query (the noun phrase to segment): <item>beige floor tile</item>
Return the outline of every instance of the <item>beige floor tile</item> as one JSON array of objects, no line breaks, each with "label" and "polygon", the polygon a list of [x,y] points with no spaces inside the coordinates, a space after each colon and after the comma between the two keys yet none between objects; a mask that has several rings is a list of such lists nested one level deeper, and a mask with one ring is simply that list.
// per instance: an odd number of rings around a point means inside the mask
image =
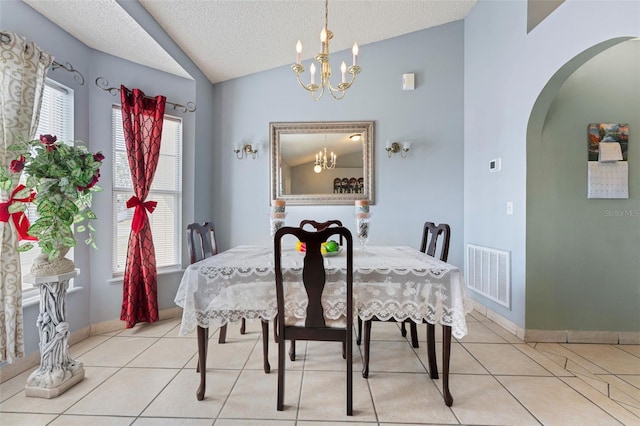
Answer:
[{"label": "beige floor tile", "polygon": [[640,375],[620,375],[619,378],[632,385],[639,389],[640,389]]},{"label": "beige floor tile", "polygon": [[174,369],[128,368],[123,368],[116,373],[68,410],[65,414],[79,414],[117,416],[138,416],[150,402],[154,399],[179,371]]},{"label": "beige floor tile", "polygon": [[406,372],[425,373],[427,370],[415,353],[409,342],[372,341],[370,347],[369,377],[379,372]]},{"label": "beige floor tile", "polygon": [[303,375],[298,417],[299,420],[348,421],[354,420],[359,421],[376,421],[375,414],[368,387],[367,381],[361,377],[360,373],[354,369],[353,376],[353,416],[346,416],[346,372],[324,371],[305,371]]},{"label": "beige floor tile", "polygon": [[64,415],[61,415],[49,424],[52,426],[85,426],[89,425],[94,426],[130,426],[135,419],[135,417],[96,416],[65,415]]},{"label": "beige floor tile", "polygon": [[[233,323],[228,324],[227,329],[227,340],[239,339],[244,340],[244,339],[253,340],[261,338],[262,330],[261,320],[257,319],[253,320],[246,320],[246,329],[244,335],[240,333],[241,323],[240,321]],[[273,341],[273,323],[271,320],[269,323],[269,329],[270,337]],[[216,332],[216,339],[218,338]]]},{"label": "beige floor tile", "polygon": [[[452,409],[459,421],[463,424],[506,425],[539,425],[538,421],[525,410],[522,406],[494,377],[486,375],[457,375],[450,375],[450,390],[454,399]],[[440,390],[442,383],[440,379],[437,384]],[[488,407],[499,407],[499,409],[488,409]]]},{"label": "beige floor tile", "polygon": [[[208,369],[242,369],[245,365],[254,348],[258,342],[254,339],[229,339],[223,344],[219,344],[217,338],[211,338],[208,344],[207,361],[206,365]],[[194,357],[185,365],[190,368],[195,368],[198,359],[197,348],[197,343],[194,341],[196,352]]]},{"label": "beige floor tile", "polygon": [[[417,328],[418,340],[421,348],[427,342],[427,325],[423,323],[424,324],[416,324]],[[435,342],[442,342],[442,326],[438,325],[434,326],[435,336]],[[410,334],[410,328],[407,323],[407,337],[403,340],[411,341]],[[452,341],[456,340],[452,336]]]},{"label": "beige floor tile", "polygon": [[103,343],[110,338],[109,336],[99,335],[91,336],[81,341],[74,345],[69,347],[69,354],[71,358],[75,359],[92,349]]},{"label": "beige floor tile", "polygon": [[[6,381],[0,385],[0,403],[8,399],[21,392],[23,392],[27,382],[27,380],[33,369],[24,372]],[[0,409],[2,407],[0,404]]]},{"label": "beige floor tile", "polygon": [[[342,356],[342,344],[339,342],[326,342],[308,341],[304,362],[304,370],[315,370],[326,371],[330,370],[337,371],[346,371],[346,361]],[[352,358],[354,371],[362,369],[362,360],[360,352],[354,342],[352,345]]]},{"label": "beige floor tile", "polygon": [[[409,337],[409,329],[407,326],[407,337],[403,337],[400,330],[400,326],[397,322],[379,321],[372,321],[371,334],[371,341],[390,341],[405,342]],[[364,329],[364,323],[363,326]]]},{"label": "beige floor tile", "polygon": [[613,425],[620,426],[619,422],[610,415],[556,377],[497,376],[497,378],[507,389],[513,395],[545,426],[588,425],[596,425],[600,426]]},{"label": "beige floor tile", "polygon": [[617,348],[631,354],[636,356],[636,357],[640,358],[640,345],[618,345]]},{"label": "beige floor tile", "polygon": [[631,400],[625,402],[640,408],[640,389],[632,385],[626,381],[619,377],[614,375],[596,375],[597,378],[604,381],[609,384],[610,391],[613,394],[614,389],[619,391],[623,393],[628,396]]},{"label": "beige floor tile", "polygon": [[51,399],[29,397],[25,396],[24,391],[18,393],[9,399],[0,404],[0,412],[8,411],[13,412],[51,413],[60,414],[65,412],[65,411],[84,398],[119,370],[117,368],[101,367],[85,367],[85,378],[80,382],[59,396]]},{"label": "beige floor tile", "polygon": [[567,344],[551,343],[540,343],[535,346],[536,350],[546,353],[551,353],[566,358],[565,368],[570,371],[582,374],[586,373],[589,374],[608,374],[608,372],[575,352],[570,350],[565,345]]},{"label": "beige floor tile", "polygon": [[640,424],[640,418],[634,415],[622,406],[606,396],[579,378],[569,377],[563,377],[562,380],[578,392],[587,398],[595,404],[625,425],[629,425]]},{"label": "beige floor tile", "polygon": [[184,367],[186,363],[196,355],[197,351],[197,343],[192,340],[187,340],[180,338],[162,338],[157,341],[138,356],[126,366],[131,367],[174,368],[180,368]]},{"label": "beige floor tile", "polygon": [[368,380],[379,422],[390,422],[428,424],[436,423],[447,424],[459,424],[450,408],[445,405],[441,394],[427,374],[405,373],[380,373],[370,376]]},{"label": "beige floor tile", "polygon": [[221,411],[219,418],[232,418],[278,420],[292,420],[296,418],[302,375],[301,371],[286,371],[285,378],[285,390],[284,411],[277,411],[277,375],[273,369],[270,375],[258,370],[243,370],[238,380]]},{"label": "beige floor tile", "polygon": [[[296,422],[293,420],[288,421],[286,420],[266,420],[236,419],[217,419],[214,424],[214,426],[295,426]],[[299,422],[296,424],[300,424]]]},{"label": "beige floor tile", "polygon": [[157,338],[129,337],[121,337],[117,336],[109,339],[100,345],[76,358],[77,360],[82,362],[86,366],[119,367],[123,367],[158,340]]},{"label": "beige floor tile", "polygon": [[213,423],[213,419],[203,419],[181,418],[147,418],[141,417],[134,421],[131,426],[211,426]]},{"label": "beige floor tile", "polygon": [[166,333],[163,337],[178,337],[187,339],[188,338],[197,338],[197,329],[190,333],[184,336],[179,335],[181,324],[179,321],[171,330]]},{"label": "beige floor tile", "polygon": [[163,320],[152,323],[140,323],[131,328],[122,330],[116,335],[120,337],[130,336],[139,337],[162,337],[174,328],[174,327],[181,322],[179,318],[173,318],[171,319]]},{"label": "beige floor tile", "polygon": [[458,341],[464,343],[480,342],[485,343],[506,343],[506,340],[501,337],[489,328],[482,322],[467,322],[468,334],[460,339],[455,339]]},{"label": "beige floor tile", "polygon": [[498,324],[492,321],[487,322],[482,323],[492,331],[498,335],[506,341],[510,343],[518,344],[519,343],[524,343],[522,339],[519,338]]},{"label": "beige floor tile", "polygon": [[557,363],[557,358],[553,356],[549,356],[533,348],[529,345],[522,343],[518,344],[514,344],[513,346],[520,351],[535,361],[552,374],[556,376],[572,376],[573,374],[561,366]]},{"label": "beige floor tile", "polygon": [[[302,370],[305,364],[307,342],[303,341],[296,342],[296,361],[292,362],[287,355],[285,358],[285,367],[287,370]],[[244,369],[263,370],[263,360],[262,337],[254,347]],[[274,342],[272,336],[270,336],[269,345],[269,361],[272,371],[276,371],[278,362],[278,344]],[[288,352],[290,344],[288,341],[286,347]],[[354,355],[356,351],[354,348]]]},{"label": "beige floor tile", "polygon": [[552,374],[529,357],[521,352],[512,345],[508,344],[474,343],[464,343],[463,345],[491,374],[498,375],[524,375],[547,376]]},{"label": "beige floor tile", "polygon": [[[371,422],[353,422],[350,420],[347,422],[343,422],[335,421],[337,422],[327,421],[300,421],[296,422],[296,426],[338,426],[347,424],[349,426],[377,426],[379,423]],[[398,426],[396,423],[394,426]]]},{"label": "beige floor tile", "polygon": [[57,416],[53,414],[34,414],[12,413],[2,413],[0,416],[0,423],[4,426],[44,426],[49,424]]},{"label": "beige floor tile", "polygon": [[[450,374],[490,374],[476,359],[474,359],[471,355],[462,345],[463,344],[453,342],[451,345],[450,366]],[[443,370],[442,365],[443,360],[442,347],[442,343],[436,343],[436,360],[439,374],[441,374]],[[415,350],[417,353],[423,365],[428,369],[428,360],[426,342],[425,345]]]},{"label": "beige floor tile", "polygon": [[240,370],[207,370],[205,398],[201,401],[197,401],[196,394],[200,381],[200,374],[194,371],[185,369],[178,374],[141,415],[145,417],[190,417],[215,418],[219,413],[226,399],[240,374]]},{"label": "beige floor tile", "polygon": [[594,344],[563,344],[564,347],[586,359],[602,368],[608,372],[614,374],[640,374],[640,359],[619,348],[618,345]]}]

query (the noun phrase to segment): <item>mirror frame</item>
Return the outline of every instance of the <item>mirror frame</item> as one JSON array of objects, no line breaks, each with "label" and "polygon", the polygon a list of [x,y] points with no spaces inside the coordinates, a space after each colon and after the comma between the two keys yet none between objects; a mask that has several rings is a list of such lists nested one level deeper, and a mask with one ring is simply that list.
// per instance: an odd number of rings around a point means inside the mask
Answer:
[{"label": "mirror frame", "polygon": [[[283,200],[289,205],[347,205],[352,204],[357,200],[363,199],[368,200],[369,204],[374,204],[374,195],[375,191],[374,184],[373,162],[374,140],[374,121],[330,121],[326,122],[270,122],[270,158],[271,178],[270,182],[271,200]],[[308,134],[312,133],[360,133],[364,136],[362,140],[363,154],[363,165],[364,193],[354,194],[336,194],[332,193],[322,194],[282,194],[279,188],[283,188],[279,171],[281,167],[280,144],[280,134]]]}]

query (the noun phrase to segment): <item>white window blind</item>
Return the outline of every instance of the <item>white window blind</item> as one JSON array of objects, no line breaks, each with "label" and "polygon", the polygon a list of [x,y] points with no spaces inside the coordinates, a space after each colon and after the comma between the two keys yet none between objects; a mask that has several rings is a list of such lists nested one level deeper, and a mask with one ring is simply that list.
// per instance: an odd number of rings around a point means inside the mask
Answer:
[{"label": "white window blind", "polygon": [[[182,143],[182,122],[180,118],[165,115],[164,120],[159,161],[147,200],[157,201],[157,206],[153,213],[148,214],[155,248],[157,269],[181,266],[181,257],[182,165],[181,161]],[[113,257],[112,272],[116,274],[124,272],[126,264],[128,243],[134,209],[126,209],[126,201],[134,195],[127,156],[122,123],[121,107],[115,105],[112,109],[113,173]]]},{"label": "white window blind", "polygon": [[[62,141],[68,144],[73,144],[74,140],[74,94],[73,90],[47,78],[45,84],[38,127],[36,133],[35,138],[39,138],[40,134],[49,134],[57,136],[58,141]],[[29,273],[33,261],[41,252],[36,242],[33,249],[26,252],[20,253],[21,267],[21,271],[23,276]],[[23,298],[25,299],[33,295],[37,295],[37,291],[29,284],[23,283]],[[37,217],[35,206],[31,205],[26,213],[31,223],[35,221]],[[73,247],[65,257],[73,259],[74,253]],[[70,281],[69,287],[72,288],[74,279]],[[24,173],[21,179],[26,179]]]}]

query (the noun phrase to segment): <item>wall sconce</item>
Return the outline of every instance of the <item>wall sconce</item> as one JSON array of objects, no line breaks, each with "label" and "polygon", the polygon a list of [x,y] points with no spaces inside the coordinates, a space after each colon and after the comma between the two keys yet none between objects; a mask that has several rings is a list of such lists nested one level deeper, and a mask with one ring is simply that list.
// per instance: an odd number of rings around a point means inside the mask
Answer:
[{"label": "wall sconce", "polygon": [[249,155],[251,155],[252,159],[255,159],[257,154],[257,150],[253,148],[251,144],[244,144],[244,146],[239,145],[235,147],[233,151],[236,155],[237,159],[241,159],[245,157],[245,155],[248,159]]},{"label": "wall sconce", "polygon": [[399,153],[402,158],[406,158],[410,149],[411,141],[404,141],[401,148],[400,143],[396,142],[390,142],[388,141],[385,148],[388,154],[388,157],[391,158],[392,154]]}]

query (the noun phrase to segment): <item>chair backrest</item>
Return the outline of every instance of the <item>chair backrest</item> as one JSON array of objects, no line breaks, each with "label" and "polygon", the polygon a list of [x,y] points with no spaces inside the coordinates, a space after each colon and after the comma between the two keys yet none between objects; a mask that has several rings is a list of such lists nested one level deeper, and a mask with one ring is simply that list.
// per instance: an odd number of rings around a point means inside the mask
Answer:
[{"label": "chair backrest", "polygon": [[[330,220],[323,222],[318,222],[314,220],[302,220],[299,225],[300,228],[304,228],[305,225],[310,225],[314,227],[316,231],[320,231],[325,229],[333,225],[341,227],[344,226],[340,220]],[[339,243],[342,247],[343,243],[342,235],[340,235]]]},{"label": "chair backrest", "polygon": [[217,254],[218,250],[215,237],[215,228],[213,222],[205,222],[204,224],[192,223],[187,226],[187,237],[190,259],[190,263],[192,264],[203,259]]},{"label": "chair backrest", "polygon": [[[438,257],[442,261],[447,262],[450,239],[450,226],[447,224],[442,224],[436,225],[432,222],[425,222],[423,230],[423,233],[420,251],[434,257]],[[440,235],[441,237],[440,252],[439,257],[436,253],[438,242]]]},{"label": "chair backrest", "polygon": [[333,235],[338,234],[343,237],[346,242],[346,302],[347,306],[346,313],[346,324],[351,328],[353,311],[353,296],[352,292],[353,280],[353,258],[352,235],[346,227],[328,227],[323,230],[315,232],[310,232],[298,227],[283,227],[276,232],[274,239],[275,267],[275,274],[278,314],[278,326],[284,328],[285,321],[284,310],[285,303],[283,282],[281,241],[285,235],[293,235],[306,244],[306,250],[304,256],[302,276],[302,282],[308,297],[308,303],[305,322],[305,328],[311,328],[318,329],[326,327],[321,299],[326,280],[326,274],[323,256],[321,252],[321,244]]}]

